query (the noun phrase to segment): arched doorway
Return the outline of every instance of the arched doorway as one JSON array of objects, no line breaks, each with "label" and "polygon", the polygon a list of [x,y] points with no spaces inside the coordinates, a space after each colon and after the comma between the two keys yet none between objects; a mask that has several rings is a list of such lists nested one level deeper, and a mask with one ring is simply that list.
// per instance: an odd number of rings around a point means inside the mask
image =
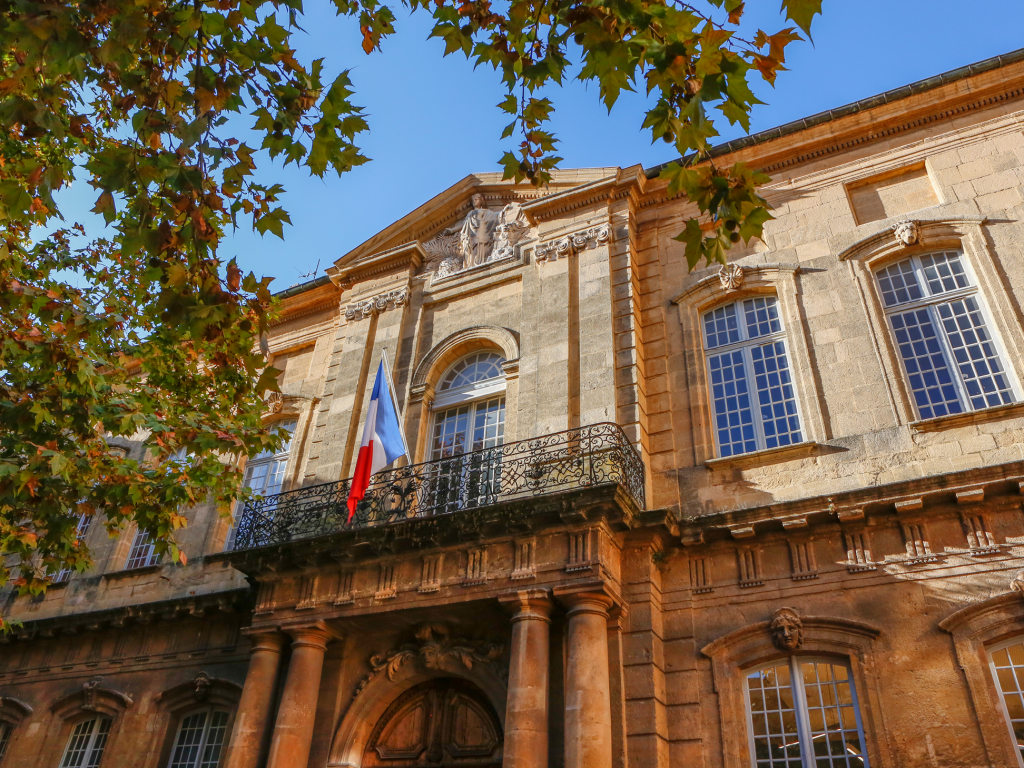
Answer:
[{"label": "arched doorway", "polygon": [[468,683],[450,678],[442,678],[423,683],[408,690],[394,702],[380,718],[367,744],[362,763],[363,768],[500,768],[502,761],[503,732],[500,723],[493,709],[482,693]]}]

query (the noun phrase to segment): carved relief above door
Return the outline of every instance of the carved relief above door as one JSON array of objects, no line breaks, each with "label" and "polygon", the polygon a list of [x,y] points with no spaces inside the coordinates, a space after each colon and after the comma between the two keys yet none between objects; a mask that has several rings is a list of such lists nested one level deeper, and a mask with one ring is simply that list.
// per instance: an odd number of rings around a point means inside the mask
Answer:
[{"label": "carved relief above door", "polygon": [[398,698],[382,716],[371,736],[362,761],[363,768],[444,768],[457,766],[461,768],[501,768],[503,735],[500,723],[490,704],[476,688],[464,682],[444,677],[415,686]]}]

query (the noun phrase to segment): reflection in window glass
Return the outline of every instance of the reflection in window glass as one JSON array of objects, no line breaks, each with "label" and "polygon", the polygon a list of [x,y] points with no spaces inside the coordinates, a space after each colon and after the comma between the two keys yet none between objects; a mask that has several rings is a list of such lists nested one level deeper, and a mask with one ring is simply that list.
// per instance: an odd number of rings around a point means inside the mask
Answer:
[{"label": "reflection in window glass", "polygon": [[59,768],[95,768],[99,766],[110,730],[112,722],[110,718],[93,718],[77,724],[70,737],[62,760]]},{"label": "reflection in window glass", "polygon": [[877,271],[876,278],[895,341],[920,418],[926,419],[1013,403],[1017,399],[994,339],[989,331],[977,291],[966,270],[960,253],[952,251],[911,257]]},{"label": "reflection in window glass", "polygon": [[994,651],[990,655],[992,670],[1002,695],[1005,716],[1017,751],[1024,765],[1024,641],[1018,641]]},{"label": "reflection in window glass", "polygon": [[858,712],[855,692],[848,667],[844,664],[793,657],[783,662],[747,675],[748,708],[753,767],[760,768],[860,768],[867,765],[863,733]]},{"label": "reflection in window glass", "polygon": [[704,314],[703,321],[706,350],[714,350],[707,360],[718,455],[724,457],[800,443],[803,439],[785,340],[776,297],[768,296],[751,298],[719,307]]}]

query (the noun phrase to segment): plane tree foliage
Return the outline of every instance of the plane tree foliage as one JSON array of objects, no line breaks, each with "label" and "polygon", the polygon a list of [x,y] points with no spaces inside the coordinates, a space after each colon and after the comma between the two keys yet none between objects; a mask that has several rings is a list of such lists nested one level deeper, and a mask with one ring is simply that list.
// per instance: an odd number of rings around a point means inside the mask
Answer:
[{"label": "plane tree foliage", "polygon": [[[264,336],[275,309],[268,283],[218,256],[222,239],[236,226],[281,236],[288,221],[279,185],[262,183],[258,163],[294,163],[319,176],[347,171],[367,161],[357,143],[369,127],[346,71],[327,81],[323,60],[301,61],[293,43],[303,21],[302,0],[8,0],[0,9],[0,251],[0,552],[0,580],[38,595],[62,568],[85,570],[92,561],[77,532],[82,517],[99,516],[112,534],[134,525],[148,533],[162,555],[185,562],[174,533],[185,524],[182,508],[208,501],[226,511],[241,494],[243,458],[277,447],[281,439],[263,420],[265,394],[276,388],[274,369],[266,367]],[[778,30],[747,30],[740,0],[400,0],[409,10],[430,15],[447,54],[460,54],[499,71],[507,93],[498,105],[512,120],[501,137],[512,144],[500,161],[506,178],[543,187],[558,164],[557,140],[548,127],[555,106],[547,95],[568,78],[596,83],[599,97],[610,110],[623,90],[644,90],[653,105],[641,119],[653,138],[673,146],[681,159],[664,168],[669,193],[693,201],[701,212],[679,233],[689,264],[724,262],[730,245],[758,236],[770,213],[756,189],[767,177],[740,164],[719,168],[709,152],[719,118],[749,129],[753,78],[772,83],[784,67],[786,47],[808,32],[822,0],[782,0]],[[373,0],[322,0],[359,23],[360,35],[347,43],[375,55],[395,29],[395,8]],[[74,181],[95,189],[95,208],[108,225],[100,238],[62,217],[56,194]],[[128,440],[144,442],[144,456],[120,449]]]}]

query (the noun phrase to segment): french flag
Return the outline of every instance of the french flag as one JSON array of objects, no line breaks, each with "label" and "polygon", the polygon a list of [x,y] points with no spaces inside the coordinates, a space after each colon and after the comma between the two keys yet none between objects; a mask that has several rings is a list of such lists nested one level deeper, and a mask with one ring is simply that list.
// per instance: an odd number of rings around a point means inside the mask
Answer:
[{"label": "french flag", "polygon": [[399,419],[394,395],[387,369],[385,353],[380,362],[366,415],[362,439],[347,501],[349,510],[348,523],[352,520],[359,501],[364,498],[372,476],[402,456],[408,454],[405,438]]}]

